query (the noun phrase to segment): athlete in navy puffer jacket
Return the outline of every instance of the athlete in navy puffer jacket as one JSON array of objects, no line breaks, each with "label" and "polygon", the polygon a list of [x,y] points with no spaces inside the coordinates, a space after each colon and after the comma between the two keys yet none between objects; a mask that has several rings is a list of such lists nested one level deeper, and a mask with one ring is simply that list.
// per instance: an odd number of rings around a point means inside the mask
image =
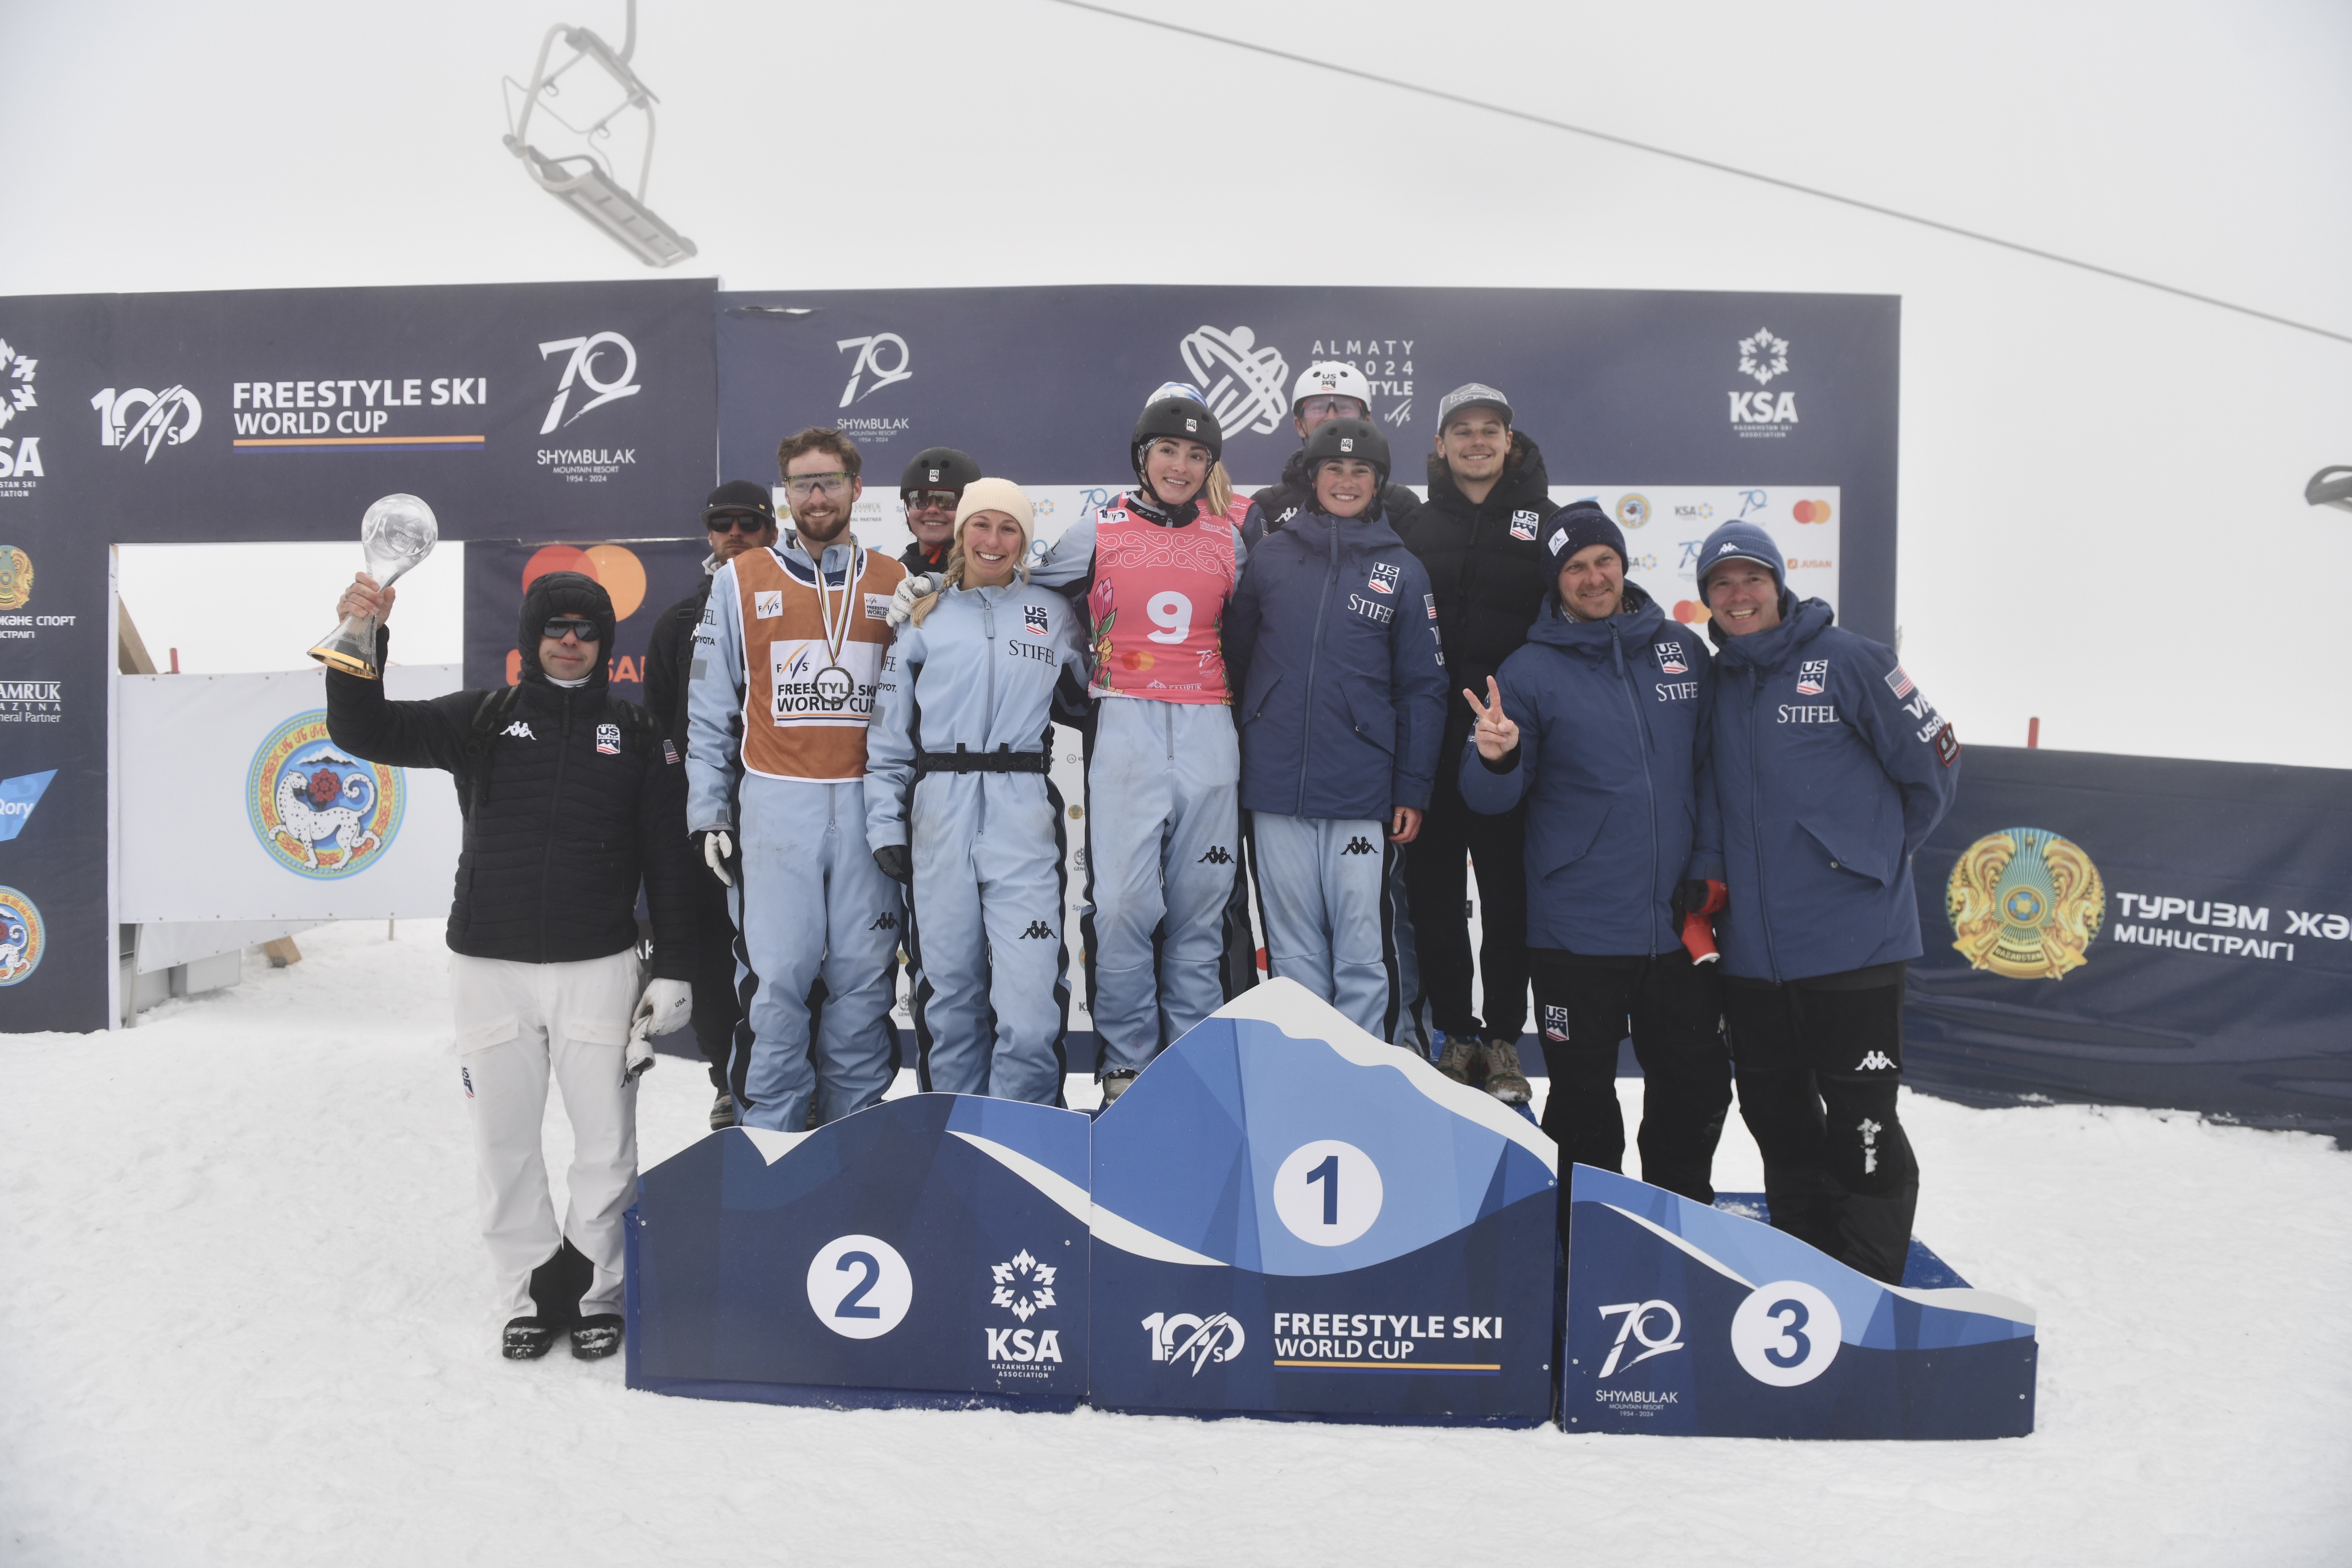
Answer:
[{"label": "athlete in navy puffer jacket", "polygon": [[1629,1034],[1647,1083],[1639,1143],[1644,1181],[1711,1204],[1711,1162],[1731,1100],[1731,1068],[1720,1029],[1721,994],[1714,967],[1696,964],[1677,936],[1676,894],[1684,883],[1721,879],[1711,793],[1701,785],[1714,663],[1695,630],[1670,620],[1641,587],[1623,582],[1624,540],[1615,523],[1592,502],[1578,502],[1545,521],[1542,545],[1559,570],[1526,644],[1504,661],[1488,700],[1468,693],[1479,721],[1460,761],[1460,793],[1472,810],[1499,814],[1527,798],[1528,961],[1550,1085],[1542,1123],[1571,1162],[1621,1171],[1626,1138],[1615,1085],[1619,1042]]},{"label": "athlete in navy puffer jacket", "polygon": [[1720,650],[1707,771],[1722,813],[1728,910],[1716,927],[1723,955],[1724,1011],[1743,1115],[1762,1152],[1771,1222],[1863,1272],[1893,1284],[1902,1279],[1917,1194],[1918,1163],[1898,1118],[1906,964],[1922,952],[1911,858],[1954,800],[1960,749],[1952,731],[1885,647],[1835,626],[1829,605],[1788,593],[1779,543],[1753,522],[1721,526],[1702,545],[1699,581]]}]

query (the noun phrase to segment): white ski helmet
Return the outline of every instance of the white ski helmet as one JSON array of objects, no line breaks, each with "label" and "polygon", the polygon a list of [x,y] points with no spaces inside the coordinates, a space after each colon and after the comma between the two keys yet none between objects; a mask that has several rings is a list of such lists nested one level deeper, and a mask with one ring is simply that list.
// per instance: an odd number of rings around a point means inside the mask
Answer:
[{"label": "white ski helmet", "polygon": [[1309,364],[1296,381],[1291,400],[1293,413],[1307,397],[1318,395],[1336,395],[1352,397],[1361,405],[1368,417],[1371,408],[1371,390],[1368,380],[1355,365],[1344,362],[1324,361]]}]

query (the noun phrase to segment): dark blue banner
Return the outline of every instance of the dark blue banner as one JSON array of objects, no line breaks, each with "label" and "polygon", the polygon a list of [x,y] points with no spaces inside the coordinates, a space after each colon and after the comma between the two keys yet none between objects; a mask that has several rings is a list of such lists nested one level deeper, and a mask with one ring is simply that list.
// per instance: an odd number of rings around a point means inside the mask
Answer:
[{"label": "dark blue banner", "polygon": [[538,544],[508,541],[477,542],[466,549],[463,681],[468,688],[497,689],[519,680],[518,618],[525,589],[538,577],[552,571],[578,571],[597,580],[613,598],[617,622],[613,647],[605,651],[612,693],[631,702],[644,702],[644,665],[652,627],[667,609],[698,588],[709,552],[704,539]]},{"label": "dark blue banner", "polygon": [[1905,1067],[1917,1088],[1988,1103],[2034,1098],[2192,1109],[2256,1124],[2352,1133],[2352,783],[2342,771],[1970,746],[1956,805],[1915,860],[1925,956],[1911,967]]}]

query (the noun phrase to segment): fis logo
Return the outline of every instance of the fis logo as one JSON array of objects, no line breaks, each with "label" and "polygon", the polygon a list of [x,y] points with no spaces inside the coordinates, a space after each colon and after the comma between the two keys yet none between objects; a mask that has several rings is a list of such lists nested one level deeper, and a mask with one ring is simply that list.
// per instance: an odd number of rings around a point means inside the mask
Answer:
[{"label": "fis logo", "polygon": [[1828,675],[1828,659],[1802,661],[1795,688],[1798,695],[1817,696],[1823,692]]},{"label": "fis logo", "polygon": [[595,749],[600,754],[619,755],[621,751],[621,736],[619,728],[616,724],[606,722],[598,724],[595,734]]},{"label": "fis logo", "polygon": [[1857,1064],[1855,1071],[1884,1070],[1893,1069],[1895,1064],[1884,1051],[1873,1049]]},{"label": "fis logo", "polygon": [[[562,352],[569,354],[539,434],[547,435],[606,404],[638,394],[644,389],[635,383],[637,362],[633,344],[622,334],[607,331],[583,337],[545,342],[537,345],[543,360]],[[619,374],[609,379],[599,377],[599,353],[608,349],[618,352]],[[575,385],[595,395],[575,410],[566,414]],[[604,362],[607,366],[614,363],[608,356]]]},{"label": "fis logo", "polygon": [[1367,855],[1373,853],[1372,846],[1365,837],[1359,835],[1353,837],[1341,852],[1342,856]]},{"label": "fis logo", "polygon": [[90,406],[100,414],[100,446],[125,449],[142,443],[146,450],[142,462],[151,462],[163,445],[182,446],[192,440],[202,426],[203,410],[197,396],[182,385],[172,385],[158,393],[138,386],[119,393],[113,386],[102,389],[90,399]]},{"label": "fis logo", "polygon": [[1679,675],[1686,672],[1687,668],[1682,646],[1678,641],[1654,644],[1654,652],[1663,673]]},{"label": "fis logo", "polygon": [[[1604,1319],[1620,1314],[1624,1314],[1617,1337],[1597,1379],[1606,1379],[1617,1370],[1630,1339],[1643,1347],[1629,1361],[1622,1362],[1628,1368],[1654,1356],[1685,1347],[1680,1336],[1682,1327],[1678,1310],[1670,1302],[1655,1299],[1646,1301],[1599,1307],[1598,1310]],[[1647,1331],[1653,1314],[1664,1314],[1666,1326],[1663,1334],[1654,1338]]]},{"label": "fis logo", "polygon": [[[858,350],[838,406],[844,408],[890,385],[911,378],[910,351],[904,338],[893,331],[837,341],[837,353]],[[894,354],[895,365],[887,368],[878,362],[886,352]],[[869,374],[876,379],[860,391],[862,379]]]},{"label": "fis logo", "polygon": [[753,595],[753,611],[755,618],[762,619],[778,618],[782,615],[782,595],[781,590],[756,591]]},{"label": "fis logo", "polygon": [[1279,349],[1270,344],[1259,348],[1253,329],[1244,324],[1226,331],[1204,323],[1181,340],[1179,350],[1194,383],[1207,389],[1206,403],[1223,431],[1272,434],[1289,413],[1287,363]]},{"label": "fis logo", "polygon": [[520,739],[535,741],[536,737],[527,721],[518,720],[512,722],[500,732],[503,735]]},{"label": "fis logo", "polygon": [[1217,1312],[1205,1319],[1187,1313],[1171,1315],[1156,1312],[1140,1322],[1150,1335],[1151,1360],[1156,1363],[1174,1363],[1190,1360],[1194,1377],[1210,1363],[1231,1363],[1238,1358],[1246,1343],[1246,1334],[1241,1323],[1228,1313]]},{"label": "fis logo", "polygon": [[1213,846],[1195,862],[1223,866],[1232,864],[1234,858],[1223,846]]},{"label": "fis logo", "polygon": [[1055,933],[1048,924],[1042,920],[1033,920],[1022,934],[1022,940],[1052,940]]},{"label": "fis logo", "polygon": [[1538,515],[1535,511],[1523,510],[1515,511],[1510,521],[1509,531],[1514,539],[1525,542],[1531,542],[1537,537]]},{"label": "fis logo", "polygon": [[1049,614],[1047,609],[1041,605],[1028,605],[1024,608],[1024,630],[1037,636],[1049,635]]},{"label": "fis logo", "polygon": [[1368,585],[1372,592],[1386,595],[1394,595],[1401,580],[1401,567],[1394,563],[1381,563],[1372,567]]},{"label": "fis logo", "polygon": [[1543,1010],[1544,1038],[1566,1044],[1570,1039],[1569,1011],[1564,1005],[1547,1005]]}]

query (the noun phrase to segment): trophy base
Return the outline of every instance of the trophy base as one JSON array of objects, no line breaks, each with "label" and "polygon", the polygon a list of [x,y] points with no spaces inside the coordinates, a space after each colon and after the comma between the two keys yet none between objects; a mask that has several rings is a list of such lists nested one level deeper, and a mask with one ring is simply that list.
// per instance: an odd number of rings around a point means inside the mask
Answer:
[{"label": "trophy base", "polygon": [[330,668],[356,678],[381,680],[383,672],[373,660],[374,644],[373,626],[353,616],[341,625],[327,638],[309,650],[309,656]]}]

